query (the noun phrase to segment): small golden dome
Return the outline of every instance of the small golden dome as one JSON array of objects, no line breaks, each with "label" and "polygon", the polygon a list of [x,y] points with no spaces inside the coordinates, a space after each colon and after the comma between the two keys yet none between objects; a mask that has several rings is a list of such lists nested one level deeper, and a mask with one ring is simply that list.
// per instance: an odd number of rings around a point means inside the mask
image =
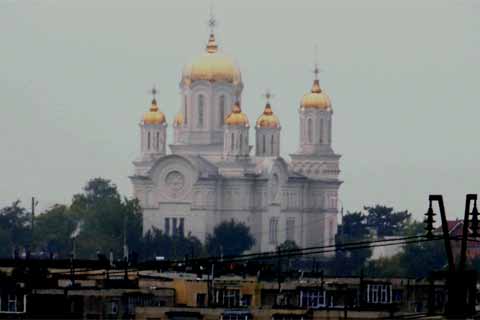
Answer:
[{"label": "small golden dome", "polygon": [[269,102],[267,102],[263,114],[257,119],[256,126],[262,128],[277,128],[281,125],[278,118],[273,112]]},{"label": "small golden dome", "polygon": [[232,111],[225,119],[225,123],[226,125],[235,126],[243,126],[248,127],[249,125],[248,116],[247,118],[246,114],[241,111],[240,104],[236,102],[233,107]]},{"label": "small golden dome", "polygon": [[174,125],[175,127],[182,126],[184,122],[184,120],[183,113],[179,112],[176,116],[174,120]]},{"label": "small golden dome", "polygon": [[239,70],[232,58],[218,51],[218,47],[215,41],[214,33],[210,34],[208,43],[206,48],[207,52],[195,59],[191,64],[186,66],[184,69],[181,82],[189,84],[193,81],[199,80],[214,81],[223,81],[235,84],[241,83],[241,75]]},{"label": "small golden dome", "polygon": [[160,111],[159,110],[155,97],[152,101],[151,106],[149,111],[144,114],[143,119],[143,124],[152,125],[156,125],[165,123],[166,119],[164,113]]},{"label": "small golden dome", "polygon": [[315,79],[312,87],[311,92],[304,95],[301,101],[301,108],[312,108],[326,110],[331,110],[331,103],[330,99],[327,94],[323,92],[319,84],[319,80]]}]

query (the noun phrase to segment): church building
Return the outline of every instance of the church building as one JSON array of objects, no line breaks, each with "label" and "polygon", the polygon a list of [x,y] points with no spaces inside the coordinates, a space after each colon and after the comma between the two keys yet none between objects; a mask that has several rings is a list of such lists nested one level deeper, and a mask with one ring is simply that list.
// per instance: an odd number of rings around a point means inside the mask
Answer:
[{"label": "church building", "polygon": [[[338,189],[342,183],[339,179],[339,155],[332,150],[332,105],[328,96],[320,86],[317,67],[311,90],[300,99],[298,114],[300,125],[298,150],[289,156],[291,160],[281,158],[281,122],[267,94],[267,103],[256,120],[251,122],[242,110],[249,107],[242,104],[242,91],[244,86],[239,68],[229,56],[221,53],[212,30],[204,53],[184,68],[180,81],[181,105],[173,122],[173,142],[167,152],[167,120],[154,95],[149,111],[144,114],[140,123],[140,154],[134,162],[134,174],[130,178],[133,185],[134,195],[139,201],[143,210],[143,222],[144,232],[154,227],[169,235],[192,235],[204,241],[219,223],[233,219],[247,225],[256,241],[252,252],[271,251],[286,240],[291,240],[301,247],[332,245],[337,231],[337,215]],[[250,129],[254,129],[254,141],[250,141]]]}]

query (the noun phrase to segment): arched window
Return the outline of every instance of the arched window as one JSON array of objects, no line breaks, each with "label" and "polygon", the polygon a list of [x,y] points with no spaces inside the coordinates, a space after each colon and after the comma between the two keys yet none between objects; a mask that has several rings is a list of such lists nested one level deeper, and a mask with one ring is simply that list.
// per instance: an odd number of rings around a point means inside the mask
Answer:
[{"label": "arched window", "polygon": [[262,135],[262,152],[265,153],[266,151],[266,136],[264,135]]},{"label": "arched window", "polygon": [[238,147],[240,152],[242,149],[242,145],[243,141],[241,132],[239,138],[238,143]]},{"label": "arched window", "polygon": [[204,123],[204,97],[203,95],[199,95],[198,98],[198,127],[203,127]]},{"label": "arched window", "polygon": [[322,143],[324,142],[324,119],[320,119],[320,127],[319,138],[319,142]]},{"label": "arched window", "polygon": [[312,143],[313,127],[312,129],[313,124],[312,126],[312,120],[310,117],[307,122],[307,133],[308,143]]},{"label": "arched window", "polygon": [[160,141],[160,133],[158,132],[156,132],[156,150],[159,150],[160,143],[159,139]]},{"label": "arched window", "polygon": [[231,150],[233,153],[234,147],[234,133],[232,133],[231,136]]},{"label": "arched window", "polygon": [[274,153],[274,136],[272,133],[271,140],[271,149],[270,151],[272,156]]},{"label": "arched window", "polygon": [[151,146],[151,135],[149,131],[147,134],[147,149],[150,150]]},{"label": "arched window", "polygon": [[331,119],[328,119],[328,139],[327,139],[329,143],[331,143],[332,131],[332,126]]},{"label": "arched window", "polygon": [[278,218],[274,217],[271,217],[269,221],[269,240],[270,244],[277,244],[278,238]]},{"label": "arched window", "polygon": [[221,95],[219,99],[219,125],[221,128],[224,124],[225,112],[225,96],[223,95]]},{"label": "arched window", "polygon": [[188,123],[188,119],[187,104],[187,97],[188,96],[184,95],[184,124],[186,125]]}]

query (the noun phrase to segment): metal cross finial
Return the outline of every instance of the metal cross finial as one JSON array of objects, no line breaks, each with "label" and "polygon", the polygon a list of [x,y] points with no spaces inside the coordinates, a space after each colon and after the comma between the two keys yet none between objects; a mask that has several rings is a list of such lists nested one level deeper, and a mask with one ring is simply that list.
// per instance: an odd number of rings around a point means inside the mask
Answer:
[{"label": "metal cross finial", "polygon": [[318,75],[322,70],[318,66],[318,45],[315,45],[314,48],[314,68],[313,72],[315,76],[315,80],[318,80]]},{"label": "metal cross finial", "polygon": [[263,95],[264,98],[266,99],[267,103],[270,102],[270,98],[271,99],[275,96],[271,93],[270,89],[267,89]]},{"label": "metal cross finial", "polygon": [[157,90],[155,86],[153,86],[150,92],[155,99],[156,93],[157,95]]},{"label": "metal cross finial", "polygon": [[208,21],[208,25],[210,29],[211,33],[213,33],[214,29],[217,24],[217,22],[213,13],[213,3],[211,3],[210,8],[210,17]]}]

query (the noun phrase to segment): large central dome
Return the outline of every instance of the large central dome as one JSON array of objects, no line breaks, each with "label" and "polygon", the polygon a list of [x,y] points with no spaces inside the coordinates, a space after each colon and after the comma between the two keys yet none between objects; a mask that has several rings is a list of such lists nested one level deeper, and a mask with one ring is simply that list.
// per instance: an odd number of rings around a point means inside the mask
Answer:
[{"label": "large central dome", "polygon": [[241,83],[241,73],[232,58],[218,51],[218,47],[215,41],[213,33],[210,36],[207,47],[207,52],[197,58],[190,64],[184,68],[182,76],[182,83],[189,84],[193,81],[200,80],[213,81],[222,81],[231,83],[235,85]]}]

